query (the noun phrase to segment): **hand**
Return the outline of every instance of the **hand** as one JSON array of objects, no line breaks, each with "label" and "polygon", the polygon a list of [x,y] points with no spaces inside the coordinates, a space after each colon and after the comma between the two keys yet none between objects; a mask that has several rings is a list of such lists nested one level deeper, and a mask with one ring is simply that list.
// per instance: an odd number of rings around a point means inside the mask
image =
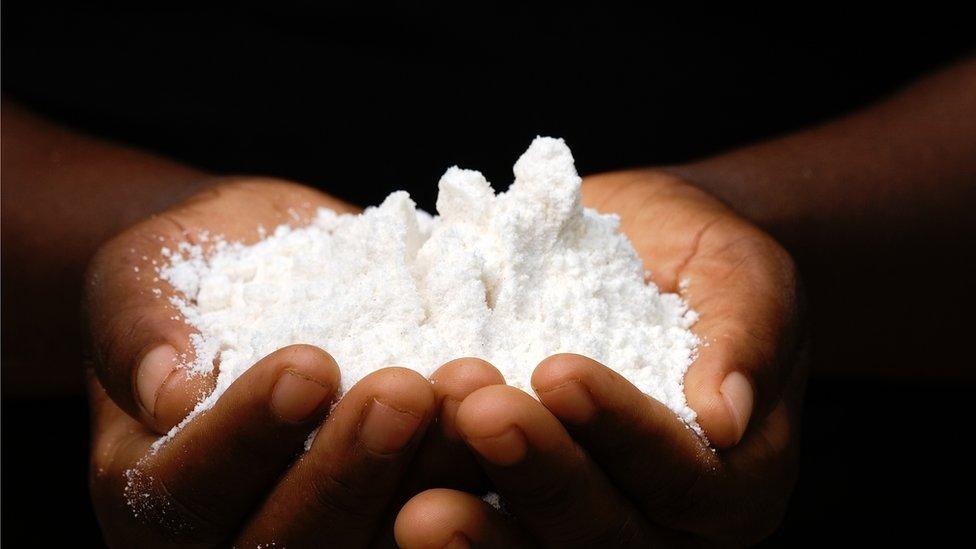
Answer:
[{"label": "hand", "polygon": [[[177,365],[177,357],[192,357],[189,328],[167,298],[174,292],[164,281],[155,280],[154,265],[164,262],[160,249],[198,238],[205,232],[247,242],[258,238],[257,225],[302,224],[322,205],[344,213],[354,208],[305,187],[266,179],[221,183],[187,202],[132,227],[100,248],[90,266],[85,290],[92,355],[89,389],[92,417],[91,495],[106,538],[112,546],[219,545],[251,546],[273,543],[285,546],[359,546],[391,538],[395,511],[411,496],[433,484],[476,490],[483,485],[482,475],[453,426],[459,403],[474,390],[503,380],[495,368],[474,358],[451,361],[432,375],[433,385],[411,369],[386,368],[359,381],[330,413],[340,379],[338,364],[325,351],[304,344],[286,347],[263,358],[230,386],[213,408],[195,418],[158,449],[151,449],[158,437],[182,420],[203,393],[213,388],[213,376],[191,376]],[[322,424],[308,452],[302,453],[307,437]]]},{"label": "hand", "polygon": [[670,176],[653,172],[633,172],[589,178],[584,185],[584,202],[599,211],[619,213],[623,227],[659,287],[668,292],[680,291],[701,317],[693,329],[704,342],[685,379],[685,393],[711,443],[718,449],[714,452],[668,408],[648,397],[611,369],[581,355],[556,355],[540,363],[531,380],[539,401],[512,387],[496,386],[478,389],[463,401],[456,418],[458,429],[483,466],[516,520],[510,520],[473,496],[454,490],[430,490],[415,497],[402,509],[396,523],[397,541],[406,548],[444,547],[451,543],[484,546],[676,546],[710,544],[746,545],[768,535],[780,520],[796,475],[798,418],[806,370],[799,365],[800,322],[797,279],[791,259],[772,239],[737,216],[708,195]]}]

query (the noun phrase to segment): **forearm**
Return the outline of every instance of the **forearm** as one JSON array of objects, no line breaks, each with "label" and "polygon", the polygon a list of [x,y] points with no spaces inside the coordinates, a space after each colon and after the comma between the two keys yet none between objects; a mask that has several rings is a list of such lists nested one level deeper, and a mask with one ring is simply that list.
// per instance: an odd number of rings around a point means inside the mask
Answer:
[{"label": "forearm", "polygon": [[3,368],[4,394],[80,391],[80,348],[78,307],[82,276],[88,259],[105,239],[128,225],[190,195],[206,184],[207,176],[201,171],[146,153],[75,133],[40,119],[5,101],[2,116],[2,170]]},{"label": "forearm", "polygon": [[971,380],[976,373],[954,354],[956,342],[968,340],[966,315],[976,304],[971,280],[976,274],[973,239],[976,234],[976,217],[969,211],[976,202],[976,60],[970,60],[920,82],[880,104],[822,126],[665,171],[710,192],[778,238],[797,259],[808,289],[815,344],[815,370],[822,374],[917,379],[951,377]]},{"label": "forearm", "polygon": [[920,82],[880,104],[822,126],[690,164],[667,169],[671,172],[717,195],[742,214],[763,226],[789,245],[829,247],[841,239],[851,244],[871,244],[897,236],[936,238],[974,232],[974,218],[968,212],[976,197],[976,60],[971,59]]}]

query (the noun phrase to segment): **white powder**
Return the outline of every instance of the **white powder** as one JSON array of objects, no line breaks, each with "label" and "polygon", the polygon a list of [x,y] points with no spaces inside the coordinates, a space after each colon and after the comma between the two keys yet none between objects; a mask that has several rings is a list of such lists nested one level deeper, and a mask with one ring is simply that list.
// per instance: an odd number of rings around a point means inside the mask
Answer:
[{"label": "white powder", "polygon": [[619,228],[619,218],[581,207],[579,178],[569,149],[560,139],[537,138],[514,166],[515,180],[508,192],[497,194],[479,172],[450,167],[439,182],[438,218],[417,209],[407,192],[393,192],[382,204],[359,215],[340,215],[322,208],[309,226],[297,229],[282,225],[252,246],[218,241],[207,254],[198,246],[182,245],[159,274],[184,296],[173,299],[188,323],[200,332],[191,339],[197,357],[189,367],[208,372],[219,358],[219,375],[215,392],[201,402],[192,416],[210,407],[234,380],[265,355],[289,344],[306,343],[328,350],[341,367],[343,391],[372,371],[391,365],[405,366],[427,375],[451,359],[466,356],[482,357],[498,368],[510,385],[529,390],[532,371],[543,358],[558,352],[573,352],[592,357],[621,373],[643,391],[663,403],[700,433],[683,392],[683,378],[699,342],[689,329],[697,317],[676,294],[661,293],[653,283],[646,283],[642,262]]}]

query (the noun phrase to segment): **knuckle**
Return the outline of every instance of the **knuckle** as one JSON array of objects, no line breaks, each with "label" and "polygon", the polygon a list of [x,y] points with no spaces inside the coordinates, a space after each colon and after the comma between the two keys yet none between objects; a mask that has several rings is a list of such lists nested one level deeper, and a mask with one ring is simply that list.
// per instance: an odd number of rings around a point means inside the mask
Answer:
[{"label": "knuckle", "polygon": [[145,323],[140,314],[131,310],[122,309],[109,321],[96,341],[96,351],[100,351],[97,356],[101,359],[97,361],[103,366],[127,362],[129,358],[126,354],[134,335],[138,333],[139,327],[136,325],[144,325]]},{"label": "knuckle", "polygon": [[566,516],[573,504],[575,483],[563,477],[558,480],[552,478],[547,481],[535,484],[534,489],[519,490],[520,494],[520,500],[527,506],[538,509],[545,508],[557,516]]},{"label": "knuckle", "polygon": [[126,442],[122,441],[107,452],[98,452],[101,456],[93,454],[90,481],[92,501],[99,516],[111,516],[113,521],[131,522],[132,526],[125,526],[121,530],[175,544],[200,544],[209,545],[220,543],[231,531],[231,525],[224,524],[213,517],[213,512],[196,505],[189,499],[170,489],[168,485],[168,475],[155,464],[151,458],[145,457],[134,464],[123,462],[122,456],[127,455]]},{"label": "knuckle", "polygon": [[189,236],[189,225],[179,211],[171,209],[157,214],[135,225],[118,236],[115,248],[116,253],[113,259],[127,261],[132,261],[144,255],[146,251],[152,251],[154,256],[158,254],[161,247],[165,244],[181,241]]},{"label": "knuckle", "polygon": [[269,444],[267,430],[249,428],[245,427],[226,440],[227,447],[226,452],[234,457],[237,462],[254,464],[260,467],[281,462],[283,456],[293,451],[297,452],[299,448],[294,448],[289,444],[275,443]]},{"label": "knuckle", "polygon": [[696,468],[695,473],[688,475],[677,475],[666,481],[655,491],[646,495],[643,499],[643,507],[654,516],[657,523],[667,527],[677,527],[687,522],[688,518],[696,516],[702,503],[700,486],[709,475],[700,468]]},{"label": "knuckle", "polygon": [[632,513],[624,512],[619,515],[616,520],[608,524],[607,527],[586,541],[584,545],[594,547],[646,547],[648,542],[644,528],[638,522]]},{"label": "knuckle", "polygon": [[366,487],[367,483],[359,482],[354,478],[332,472],[328,472],[317,478],[312,484],[312,493],[315,505],[322,511],[323,516],[334,519],[339,518],[365,523],[370,522],[376,513],[376,509],[383,504],[383,499],[379,492]]},{"label": "knuckle", "polygon": [[191,542],[213,543],[221,541],[232,529],[232,525],[228,524],[211,508],[201,505],[185,492],[173,490],[167,485],[168,479],[165,474],[152,474],[141,472],[137,469],[127,469],[126,497],[128,505],[140,520],[168,539],[182,543]]},{"label": "knuckle", "polygon": [[583,466],[583,450],[578,446],[574,445],[569,456],[565,458],[568,466],[556,469],[548,467],[545,473],[534,472],[524,476],[524,481],[507,487],[512,499],[519,501],[521,506],[531,508],[554,517],[570,517],[574,507],[579,501],[579,494],[586,494],[592,479],[592,473],[588,468]]},{"label": "knuckle", "polygon": [[193,235],[189,225],[178,212],[170,210],[158,214],[143,226],[137,234],[143,240],[150,243],[155,239],[157,243],[160,237],[167,238],[175,240],[180,239],[191,239]]},{"label": "knuckle", "polygon": [[106,486],[109,482],[108,469],[108,461],[103,457],[99,455],[99,452],[93,451],[89,461],[88,477],[87,477],[89,492],[93,501],[97,502],[105,499]]},{"label": "knuckle", "polygon": [[114,254],[115,242],[118,236],[98,248],[89,260],[85,270],[84,283],[85,292],[86,296],[92,296],[92,292],[100,287],[100,281],[106,276],[109,264]]},{"label": "knuckle", "polygon": [[[97,365],[100,370],[108,370],[108,372],[129,372],[139,358],[138,354],[144,350],[137,343],[147,335],[157,333],[159,328],[157,320],[146,307],[138,305],[120,307],[113,318],[109,319],[103,329],[94,339],[94,351]],[[112,376],[120,378],[119,382],[128,390],[130,380],[124,376]],[[110,384],[105,388],[119,390],[118,384]]]},{"label": "knuckle", "polygon": [[[596,547],[642,547],[647,545],[646,530],[634,513],[624,502],[615,503],[608,509],[593,509],[587,511],[590,499],[602,490],[602,481],[594,470],[585,465],[585,452],[579,447],[574,447],[572,456],[568,457],[567,463],[571,464],[564,470],[544,475],[529,475],[536,480],[507,489],[507,496],[517,502],[520,509],[531,509],[549,525],[550,532],[565,546]],[[582,513],[589,513],[591,520],[583,521],[578,520]]]},{"label": "knuckle", "polygon": [[119,446],[106,441],[105,437],[101,437],[92,447],[89,463],[89,487],[94,491],[104,485],[107,478],[109,478],[109,471],[113,470]]},{"label": "knuckle", "polygon": [[786,250],[774,239],[760,230],[750,225],[732,228],[722,235],[721,242],[715,249],[714,253],[725,261],[730,267],[731,272],[740,272],[747,275],[760,276],[767,276],[771,272],[781,272],[792,273],[796,270],[792,259]]}]

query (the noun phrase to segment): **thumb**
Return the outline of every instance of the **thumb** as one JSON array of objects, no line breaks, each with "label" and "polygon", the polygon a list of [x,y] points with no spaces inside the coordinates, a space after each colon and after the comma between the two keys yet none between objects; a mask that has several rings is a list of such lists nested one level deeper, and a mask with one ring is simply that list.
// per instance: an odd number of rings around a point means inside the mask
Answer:
[{"label": "thumb", "polygon": [[169,262],[162,250],[178,250],[181,243],[206,245],[209,241],[201,235],[219,235],[228,241],[253,242],[259,238],[258,227],[306,223],[321,206],[340,212],[356,211],[353,207],[304,186],[270,179],[233,180],[216,186],[165,212],[130,228],[104,245],[90,262],[84,291],[88,342],[99,380],[113,401],[127,413],[160,433],[168,431],[188,414],[200,399],[213,390],[217,365],[205,365],[203,373],[186,368],[195,358],[192,340],[195,333],[172,302],[178,292],[158,275],[158,269]]},{"label": "thumb", "polygon": [[699,355],[686,374],[685,389],[689,403],[698,414],[698,420],[713,444],[721,448],[733,446],[740,440],[754,417],[763,417],[779,399],[785,382],[793,367],[792,356],[796,347],[799,299],[795,268],[787,253],[765,234],[732,218],[727,224],[716,223],[701,235],[697,252],[687,263],[679,276],[690,280],[684,296],[701,317],[693,329],[702,340]]},{"label": "thumb", "polygon": [[186,367],[195,359],[191,338],[194,332],[170,300],[176,294],[172,286],[160,278],[156,269],[166,261],[161,252],[165,245],[174,250],[178,236],[157,217],[126,232],[103,246],[90,263],[86,279],[84,311],[87,324],[88,343],[98,378],[112,400],[127,413],[159,433],[168,431],[188,414],[199,400],[213,389],[215,376],[211,372],[195,373]]}]

